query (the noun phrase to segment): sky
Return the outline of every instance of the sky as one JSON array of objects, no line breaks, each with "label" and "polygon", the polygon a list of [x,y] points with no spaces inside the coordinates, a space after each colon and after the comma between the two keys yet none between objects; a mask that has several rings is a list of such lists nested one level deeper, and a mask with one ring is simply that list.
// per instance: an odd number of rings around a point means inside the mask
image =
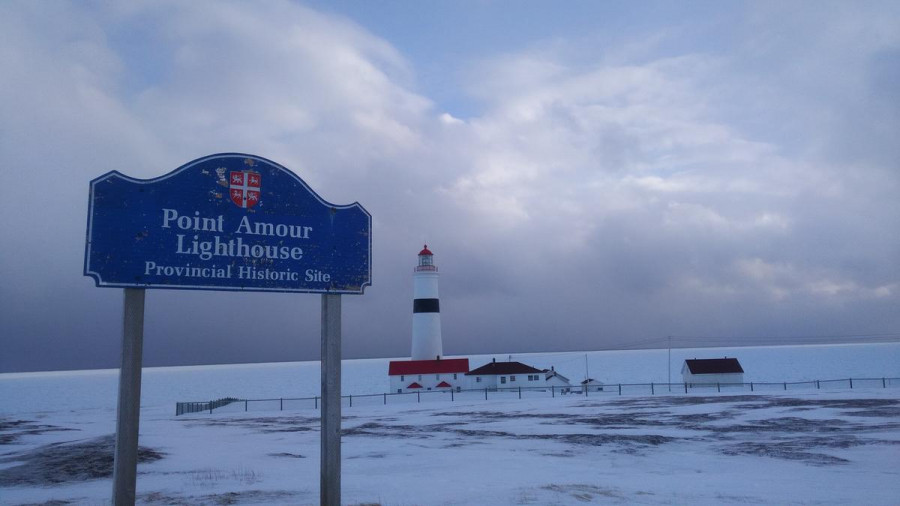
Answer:
[{"label": "sky", "polygon": [[[820,336],[900,336],[900,12],[897,2],[513,2],[483,0],[455,2],[254,1],[0,2],[0,214],[0,372],[119,367],[123,290],[96,287],[83,270],[89,180],[114,169],[136,178],[158,177],[196,158],[225,151],[256,154],[288,167],[330,203],[360,203],[373,215],[373,282],[364,295],[343,295],[343,356],[349,358],[409,356],[411,336],[412,274],[417,252],[427,243],[439,268],[443,345],[445,355],[585,350],[658,345],[674,335],[675,345],[787,343]],[[145,315],[144,366],[319,359],[320,295],[148,290]]]}]

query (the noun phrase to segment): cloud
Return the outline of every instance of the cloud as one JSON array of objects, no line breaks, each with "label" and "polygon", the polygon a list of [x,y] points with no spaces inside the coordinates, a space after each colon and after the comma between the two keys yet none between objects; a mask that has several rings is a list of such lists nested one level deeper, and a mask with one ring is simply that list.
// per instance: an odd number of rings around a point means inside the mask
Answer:
[{"label": "cloud", "polygon": [[[891,23],[897,8],[883,5],[849,10],[839,4],[816,10],[814,23],[772,4],[751,5],[728,40],[685,42],[692,27],[650,26],[639,39],[625,31],[608,33],[601,40],[564,37],[493,55],[488,48],[472,63],[463,86],[483,107],[477,114],[457,119],[417,86],[420,71],[397,48],[362,25],[291,2],[144,2],[123,4],[7,3],[0,6],[0,25],[8,42],[0,50],[0,148],[4,176],[17,182],[1,192],[0,243],[0,335],[11,336],[0,369],[116,366],[121,298],[117,290],[100,290],[81,275],[88,180],[112,169],[142,178],[160,175],[194,158],[215,152],[240,151],[263,155],[294,170],[326,199],[339,204],[360,201],[374,216],[374,284],[363,297],[345,297],[344,351],[348,357],[408,354],[410,329],[411,269],[421,243],[428,242],[442,271],[445,352],[462,353],[583,349],[674,334],[864,332],[898,328],[900,238],[894,232],[900,216],[900,175],[892,133],[897,131],[895,75],[900,47]],[[148,364],[310,359],[318,357],[317,300],[312,296],[155,291],[148,298],[146,354]],[[257,315],[253,329],[237,332],[248,309]]]}]

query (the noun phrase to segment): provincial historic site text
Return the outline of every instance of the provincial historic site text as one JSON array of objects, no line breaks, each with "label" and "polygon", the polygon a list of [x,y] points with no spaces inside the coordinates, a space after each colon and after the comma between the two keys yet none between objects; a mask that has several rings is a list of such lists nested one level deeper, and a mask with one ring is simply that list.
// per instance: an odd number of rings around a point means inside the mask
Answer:
[{"label": "provincial historic site text", "polygon": [[[314,228],[301,224],[255,221],[249,216],[242,216],[236,223],[228,224],[224,215],[212,217],[202,215],[197,211],[185,215],[176,209],[162,208],[160,228],[179,231],[196,232],[192,234],[175,233],[172,246],[175,254],[193,256],[205,263],[198,265],[189,262],[185,265],[162,265],[153,260],[144,260],[144,276],[170,276],[200,278],[233,278],[251,280],[330,282],[331,275],[315,269],[303,271],[267,269],[263,266],[267,260],[292,260],[299,261],[303,259],[303,248],[296,242],[311,240]],[[206,265],[205,261],[217,259],[227,262],[230,257],[245,259],[244,265]],[[278,244],[266,243],[272,238],[278,239]],[[257,236],[260,240],[254,241]]]}]

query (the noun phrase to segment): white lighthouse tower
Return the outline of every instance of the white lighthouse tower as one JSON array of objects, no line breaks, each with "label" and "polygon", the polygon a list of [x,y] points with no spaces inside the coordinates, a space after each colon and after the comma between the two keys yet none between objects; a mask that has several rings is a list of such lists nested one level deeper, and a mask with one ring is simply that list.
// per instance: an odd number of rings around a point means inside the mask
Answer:
[{"label": "white lighthouse tower", "polygon": [[433,254],[425,245],[423,250],[418,253],[418,263],[414,272],[414,293],[411,360],[437,360],[443,355],[442,346],[439,299],[438,290],[438,270],[433,261]]}]

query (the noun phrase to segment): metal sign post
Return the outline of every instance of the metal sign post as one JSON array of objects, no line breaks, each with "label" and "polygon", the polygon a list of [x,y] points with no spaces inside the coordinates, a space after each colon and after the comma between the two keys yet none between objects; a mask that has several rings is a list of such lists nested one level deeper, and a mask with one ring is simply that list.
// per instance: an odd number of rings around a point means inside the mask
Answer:
[{"label": "metal sign post", "polygon": [[321,390],[322,401],[321,424],[320,491],[320,506],[340,506],[341,489],[341,294],[322,294],[321,327]]},{"label": "metal sign post", "polygon": [[114,463],[114,481],[112,503],[116,505],[133,505],[135,501],[137,456],[138,451],[139,418],[142,364],[142,353],[145,289],[127,288],[124,291],[122,356],[120,373],[117,409],[117,424]]}]

